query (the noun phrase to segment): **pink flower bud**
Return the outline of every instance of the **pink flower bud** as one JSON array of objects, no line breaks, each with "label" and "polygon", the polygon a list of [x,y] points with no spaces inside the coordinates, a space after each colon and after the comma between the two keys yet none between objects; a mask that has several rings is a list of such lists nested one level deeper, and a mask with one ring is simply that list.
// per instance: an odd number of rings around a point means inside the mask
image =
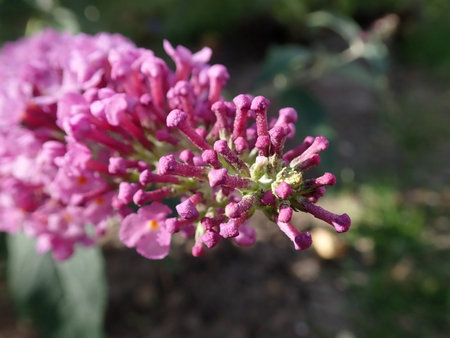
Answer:
[{"label": "pink flower bud", "polygon": [[245,150],[249,149],[249,146],[247,141],[241,135],[234,140],[235,147],[237,154],[242,154]]},{"label": "pink flower bud", "polygon": [[230,218],[238,218],[248,211],[249,211],[254,205],[255,207],[258,201],[257,197],[254,195],[247,195],[243,197],[241,201],[237,203],[233,203],[233,202],[228,204],[225,209],[225,214]]},{"label": "pink flower bud", "polygon": [[222,216],[210,217],[206,217],[202,218],[201,223],[204,229],[208,231],[213,230],[214,227],[218,227],[221,223],[225,222],[226,218],[224,215],[220,215]]},{"label": "pink flower bud", "polygon": [[133,201],[133,196],[139,188],[139,185],[135,183],[121,182],[119,185],[118,200],[119,200],[124,204],[128,204]]},{"label": "pink flower bud", "polygon": [[156,190],[149,191],[145,191],[141,189],[137,190],[137,192],[133,195],[133,199],[134,203],[140,206],[141,206],[149,202],[158,201],[160,201],[165,198],[169,197],[172,193],[172,188],[168,187],[164,187]]},{"label": "pink flower bud", "polygon": [[169,56],[173,59],[176,65],[176,76],[177,80],[183,80],[187,78],[192,69],[193,64],[192,63],[192,53],[186,48],[180,45],[175,48],[173,48],[169,41],[165,40],[164,39],[163,44],[164,49]]},{"label": "pink flower bud", "polygon": [[205,150],[202,154],[202,158],[204,162],[205,162],[212,166],[214,169],[218,169],[222,167],[222,166],[218,158],[217,153],[213,150]]},{"label": "pink flower bud", "polygon": [[322,175],[322,176],[315,179],[314,182],[317,187],[322,186],[331,186],[335,184],[336,182],[336,177],[332,174],[327,172]]},{"label": "pink flower bud", "polygon": [[236,218],[229,220],[229,222],[220,224],[220,235],[225,238],[235,237],[238,236],[239,232],[239,227],[247,220],[248,216],[249,215],[245,212],[244,212]]},{"label": "pink flower bud", "polygon": [[204,128],[199,127],[195,129],[196,133],[201,137],[204,139],[206,138],[208,133],[207,132]]},{"label": "pink flower bud", "polygon": [[256,148],[260,150],[260,155],[263,156],[268,156],[269,154],[269,149],[271,144],[270,137],[269,135],[261,135],[259,136],[258,137],[255,146]]},{"label": "pink flower bud", "polygon": [[312,144],[299,156],[299,162],[303,162],[307,160],[321,151],[325,150],[328,146],[329,143],[327,139],[323,136],[317,136],[314,140]]},{"label": "pink flower bud", "polygon": [[[141,165],[138,161],[134,160],[127,160],[121,157],[110,157],[109,162],[108,168],[106,172],[107,173],[122,175],[126,174],[126,170],[129,168],[139,168]],[[94,167],[90,167],[90,168],[94,170]],[[98,166],[99,164],[95,165]]]},{"label": "pink flower bud", "polygon": [[283,155],[283,160],[288,163],[298,156],[302,154],[313,142],[314,138],[310,136],[307,136],[301,144],[295,148],[287,152]]},{"label": "pink flower bud", "polygon": [[299,231],[293,226],[289,222],[285,223],[281,222],[277,222],[278,227],[279,226],[280,230],[282,230],[294,244],[295,249],[298,250],[304,250],[310,247],[312,243],[311,236],[309,232],[305,233],[302,233]]},{"label": "pink flower bud", "polygon": [[298,119],[298,115],[294,108],[288,107],[286,107],[279,110],[279,117],[275,125],[276,126],[284,124],[292,123],[296,123],[297,119]]},{"label": "pink flower bud", "polygon": [[312,245],[312,241],[311,234],[308,232],[304,233],[301,233],[296,236],[294,240],[296,250],[303,250],[307,249]]},{"label": "pink flower bud", "polygon": [[147,169],[143,171],[142,172],[139,177],[139,182],[140,182],[142,186],[144,186],[150,183],[179,183],[179,181],[178,177],[170,175],[160,175],[153,173]]},{"label": "pink flower bud", "polygon": [[223,101],[216,101],[211,107],[211,109],[214,113],[216,118],[216,122],[213,129],[214,131],[213,133],[214,137],[218,137],[221,130],[226,132],[226,134],[229,134],[230,130],[229,129],[228,118],[230,107]]},{"label": "pink flower bud", "polygon": [[306,201],[303,201],[302,203],[308,213],[310,213],[315,217],[324,221],[328,223],[334,227],[336,231],[340,233],[348,231],[351,225],[351,219],[347,214],[337,215],[326,210],[316,205]]},{"label": "pink flower bud", "polygon": [[256,122],[257,132],[258,136],[266,135],[268,134],[267,115],[266,115],[270,102],[269,100],[262,96],[258,96],[253,99],[251,106],[251,109],[255,112],[256,116]]},{"label": "pink flower bud", "polygon": [[177,205],[176,209],[179,215],[184,219],[192,221],[198,218],[199,214],[198,210],[196,208],[190,199],[188,199],[183,202]]},{"label": "pink flower bud", "polygon": [[181,109],[186,112],[189,118],[190,123],[194,123],[194,113],[195,115],[194,109],[193,94],[192,89],[188,81],[178,81],[173,88],[173,94],[177,96],[181,102]]},{"label": "pink flower bud", "polygon": [[141,72],[149,76],[151,92],[153,101],[157,107],[162,109],[164,106],[164,90],[167,74],[167,66],[163,60],[156,57],[152,57],[152,58],[144,62],[141,67]]},{"label": "pink flower bud", "polygon": [[211,66],[208,70],[208,75],[210,84],[210,88],[208,98],[209,102],[212,103],[216,101],[220,98],[222,88],[224,87],[226,83],[229,78],[228,72],[225,66],[218,64]]},{"label": "pink flower bud", "polygon": [[223,185],[235,188],[242,188],[247,186],[252,183],[250,180],[234,176],[230,176],[225,168],[215,169],[211,170],[208,174],[209,182],[211,187],[215,187],[219,185]]},{"label": "pink flower bud", "polygon": [[217,245],[221,239],[222,238],[217,232],[213,231],[206,231],[201,237],[202,240],[205,245],[209,248],[211,248]]},{"label": "pink flower bud", "polygon": [[281,156],[288,131],[283,127],[280,126],[276,126],[270,130],[269,133],[272,147],[271,148],[272,153],[273,153],[277,154]]},{"label": "pink flower bud", "polygon": [[160,158],[157,170],[158,170],[158,174],[162,175],[171,174],[180,176],[191,177],[203,178],[205,176],[205,172],[203,168],[196,167],[191,165],[183,164],[176,161],[174,155],[170,154]]},{"label": "pink flower bud", "polygon": [[191,142],[195,145],[202,150],[211,149],[211,146],[207,143],[205,139],[200,136],[189,123],[187,114],[179,109],[173,109],[167,117],[167,127],[177,128],[186,135]]},{"label": "pink flower bud", "polygon": [[224,159],[230,164],[244,171],[248,174],[249,174],[249,169],[245,163],[238,157],[236,153],[231,150],[228,146],[226,141],[224,140],[219,140],[214,143],[214,150],[221,154]]},{"label": "pink flower bud", "polygon": [[227,169],[223,168],[221,169],[219,169],[211,170],[208,174],[209,183],[211,187],[216,187],[216,186],[224,184],[226,180],[227,173]]},{"label": "pink flower bud", "polygon": [[291,195],[292,191],[292,190],[291,186],[287,183],[283,181],[283,182],[279,184],[275,190],[276,195],[282,199],[286,199],[287,198]]},{"label": "pink flower bud", "polygon": [[264,194],[262,198],[261,197],[261,202],[263,205],[274,206],[276,201],[276,197],[275,196],[272,192],[271,190],[267,190]]},{"label": "pink flower bud", "polygon": [[206,166],[207,163],[203,160],[201,155],[195,155],[193,158],[193,162],[194,166],[200,167],[201,166]]},{"label": "pink flower bud", "polygon": [[120,125],[121,121],[125,117],[126,111],[128,107],[128,102],[126,98],[125,94],[116,94],[111,97],[107,99],[107,102],[105,108],[105,115],[107,120],[111,125],[116,126]]},{"label": "pink flower bud", "polygon": [[284,205],[281,205],[278,217],[278,222],[282,222],[285,223],[290,222],[293,214],[293,212],[292,208],[287,205],[283,204]]},{"label": "pink flower bud", "polygon": [[191,165],[193,164],[193,160],[194,154],[193,155],[192,151],[185,149],[179,155],[179,159],[180,159],[184,162]]},{"label": "pink flower bud", "polygon": [[177,218],[167,218],[165,222],[165,227],[167,231],[171,234],[173,234],[179,231],[179,226]]},{"label": "pink flower bud", "polygon": [[321,159],[319,155],[317,154],[312,154],[311,156],[307,158],[303,161],[300,161],[300,157],[298,157],[291,162],[290,165],[292,167],[299,171],[305,171],[307,170],[313,166],[320,164]]},{"label": "pink flower bud", "polygon": [[247,115],[251,105],[251,99],[249,95],[244,95],[242,94],[235,97],[233,101],[236,107],[236,116],[234,121],[233,130],[233,134],[232,139],[236,139],[239,137],[244,137],[246,129],[247,123]]},{"label": "pink flower bud", "polygon": [[220,224],[220,236],[222,236],[224,238],[230,238],[235,237],[239,235],[239,231],[238,229],[239,227],[236,221],[234,220],[230,220],[229,222]]},{"label": "pink flower bud", "polygon": [[324,196],[326,189],[324,186],[319,186],[321,187],[318,187],[311,193],[305,195],[306,198],[307,196],[308,201],[310,201],[312,203],[316,203],[320,198]]},{"label": "pink flower bud", "polygon": [[170,233],[173,234],[180,231],[180,229],[189,225],[191,225],[192,221],[184,219],[172,218],[167,218],[165,222],[165,226],[166,230]]},{"label": "pink flower bud", "polygon": [[109,164],[108,169],[109,173],[114,174],[126,174],[126,168],[127,170],[126,162],[123,158],[117,157],[113,157],[109,159]]},{"label": "pink flower bud", "polygon": [[205,251],[204,247],[200,244],[197,245],[197,244],[192,247],[192,254],[194,257],[198,257],[202,256],[205,252]]}]

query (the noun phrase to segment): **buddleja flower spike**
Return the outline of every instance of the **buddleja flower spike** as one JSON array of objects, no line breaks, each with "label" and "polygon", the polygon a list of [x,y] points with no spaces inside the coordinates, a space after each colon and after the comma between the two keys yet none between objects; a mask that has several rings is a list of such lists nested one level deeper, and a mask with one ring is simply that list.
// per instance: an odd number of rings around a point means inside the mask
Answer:
[{"label": "buddleja flower spike", "polygon": [[[239,245],[247,246],[255,243],[256,233],[248,221],[256,210],[260,210],[284,232],[298,250],[306,249],[313,243],[310,234],[299,230],[291,223],[293,212],[306,212],[328,223],[339,232],[347,232],[351,223],[348,214],[336,215],[315,205],[325,192],[325,187],[335,184],[335,177],[329,173],[317,178],[304,179],[304,172],[320,163],[319,152],[327,149],[328,143],[324,136],[307,137],[294,149],[284,152],[285,140],[294,137],[297,114],[293,108],[281,108],[278,118],[268,120],[269,99],[241,94],[229,102],[223,98],[221,92],[230,76],[223,65],[208,65],[212,50],[205,48],[195,54],[181,46],[174,47],[164,40],[164,49],[177,66],[174,72],[150,50],[135,47],[130,41],[118,35],[100,34],[94,36],[59,33],[49,30],[38,35],[5,45],[0,53],[0,213],[0,230],[13,233],[22,230],[28,235],[37,238],[37,248],[39,252],[51,251],[55,259],[63,260],[71,256],[77,244],[92,245],[105,233],[112,219],[118,219],[121,224],[119,235],[121,241],[147,258],[160,259],[169,254],[171,237],[177,232],[193,239],[192,254],[198,257],[224,239],[231,238]],[[180,202],[173,211],[163,203],[168,197],[178,197]]]}]

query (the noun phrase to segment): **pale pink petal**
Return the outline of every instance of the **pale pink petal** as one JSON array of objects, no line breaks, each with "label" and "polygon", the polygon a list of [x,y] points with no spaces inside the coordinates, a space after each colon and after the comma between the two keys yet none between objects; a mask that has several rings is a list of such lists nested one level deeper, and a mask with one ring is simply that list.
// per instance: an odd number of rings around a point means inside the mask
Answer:
[{"label": "pale pink petal", "polygon": [[206,64],[210,60],[212,53],[212,52],[211,48],[207,47],[204,47],[199,51],[193,54],[192,59],[194,65],[201,64],[201,65]]},{"label": "pale pink petal", "polygon": [[135,214],[130,214],[123,220],[119,231],[119,237],[122,243],[129,247],[134,247],[141,237],[145,234],[146,230],[146,223],[145,225],[146,220],[139,215]]},{"label": "pale pink petal", "polygon": [[172,213],[172,210],[167,206],[159,202],[153,202],[152,204],[143,207],[138,210],[138,213],[143,219],[148,220],[153,220],[162,221],[166,219],[168,215]]},{"label": "pale pink petal", "polygon": [[150,259],[162,259],[167,256],[170,250],[171,235],[166,231],[162,229],[159,231],[152,231],[148,232],[141,238],[137,244],[137,252],[143,256]]},{"label": "pale pink petal", "polygon": [[170,57],[174,58],[176,54],[176,52],[171,43],[167,40],[163,40],[163,47],[165,51]]}]

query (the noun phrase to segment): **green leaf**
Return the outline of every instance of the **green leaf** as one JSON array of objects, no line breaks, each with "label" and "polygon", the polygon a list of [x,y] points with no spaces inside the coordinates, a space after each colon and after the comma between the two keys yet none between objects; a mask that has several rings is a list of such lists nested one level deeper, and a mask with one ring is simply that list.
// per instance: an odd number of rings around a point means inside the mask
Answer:
[{"label": "green leaf", "polygon": [[103,321],[106,302],[106,285],[104,273],[104,262],[99,248],[80,248],[71,259],[65,262],[55,262],[49,254],[43,255],[36,253],[35,246],[35,241],[21,234],[8,236],[8,282],[11,296],[21,316],[30,318],[41,332],[44,337],[53,338],[63,337],[68,338],[80,338],[84,337],[95,338],[103,337]]},{"label": "green leaf", "polygon": [[286,75],[290,78],[294,72],[298,72],[305,68],[311,61],[312,54],[308,49],[294,45],[288,45],[280,47],[274,47],[270,49],[261,72],[255,83],[255,88],[271,80],[278,75]]},{"label": "green leaf", "polygon": [[357,63],[350,63],[352,64],[347,64],[339,68],[334,70],[334,73],[338,75],[353,81],[363,86],[376,90],[380,89],[383,85],[385,77],[379,73],[374,72],[369,68]]},{"label": "green leaf", "polygon": [[319,11],[309,14],[306,18],[306,24],[312,28],[316,28],[320,27],[329,29],[340,35],[343,39],[350,43],[360,35],[361,29],[354,21],[349,18],[345,17],[341,17],[332,13],[323,11]]}]

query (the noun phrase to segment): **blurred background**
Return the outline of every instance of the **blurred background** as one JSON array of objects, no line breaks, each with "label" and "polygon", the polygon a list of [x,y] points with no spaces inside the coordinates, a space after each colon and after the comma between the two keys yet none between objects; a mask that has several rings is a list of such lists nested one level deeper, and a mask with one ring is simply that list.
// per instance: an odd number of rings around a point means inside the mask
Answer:
[{"label": "blurred background", "polygon": [[[244,1],[174,0],[78,1],[62,0],[0,0],[0,42],[11,41],[49,26],[74,32],[96,33],[103,31],[122,33],[141,47],[152,49],[163,57],[162,41],[165,37],[174,44],[182,44],[195,51],[206,45],[214,49],[212,63],[222,63],[228,67],[230,79],[224,94],[228,100],[240,93],[266,95],[272,102],[270,114],[287,105],[296,108],[300,116],[297,127],[298,142],[308,135],[324,134],[332,144],[324,154],[318,173],[329,171],[337,176],[338,184],[329,190],[320,205],[338,213],[348,212],[354,224],[347,234],[336,235],[325,226],[304,215],[296,217],[293,224],[303,229],[312,229],[314,248],[304,252],[294,252],[291,244],[277,228],[257,215],[254,219],[259,239],[254,247],[245,249],[224,242],[201,258],[192,258],[189,248],[175,242],[171,256],[162,261],[149,261],[113,242],[106,243],[103,248],[107,285],[105,337],[329,337],[450,337],[450,43],[450,0],[385,0],[371,1],[349,0],[258,0]],[[15,309],[6,276],[8,255],[3,234],[0,247],[0,337],[47,337],[40,325]],[[38,312],[45,315],[46,307],[38,304]]]}]

